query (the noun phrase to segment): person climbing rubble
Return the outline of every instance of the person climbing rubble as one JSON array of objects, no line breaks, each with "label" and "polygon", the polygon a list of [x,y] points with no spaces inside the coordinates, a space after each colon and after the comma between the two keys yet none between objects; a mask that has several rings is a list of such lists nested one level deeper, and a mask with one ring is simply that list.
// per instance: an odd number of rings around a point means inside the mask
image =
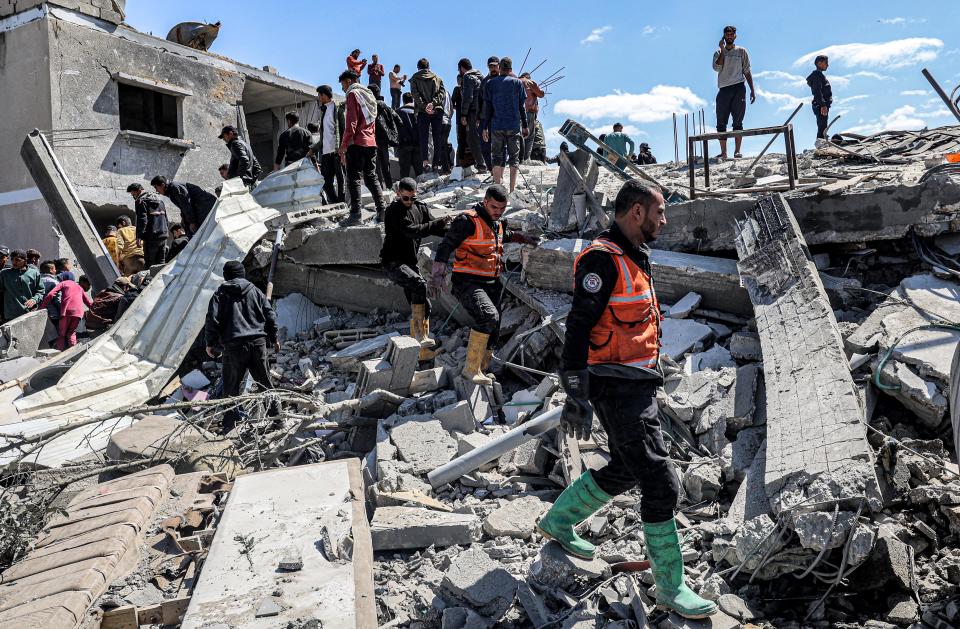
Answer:
[{"label": "person climbing rubble", "polygon": [[433,340],[429,336],[429,320],[431,305],[427,297],[427,284],[418,269],[417,256],[420,245],[420,239],[431,235],[443,236],[451,221],[451,217],[433,218],[427,206],[417,200],[417,182],[408,176],[399,181],[397,198],[386,208],[384,241],[380,254],[382,266],[388,278],[403,289],[412,310],[410,325],[410,334],[421,343],[420,361],[432,357]]},{"label": "person climbing rubble", "polygon": [[507,190],[502,185],[494,184],[487,188],[483,201],[454,219],[436,253],[431,272],[430,284],[432,296],[438,296],[444,285],[448,259],[454,254],[452,289],[461,306],[472,316],[476,324],[470,331],[466,361],[462,375],[476,384],[487,385],[492,383],[491,377],[484,374],[493,355],[493,348],[498,340],[500,321],[500,303],[504,290],[499,278],[504,268],[503,249],[504,242],[517,242],[536,245],[540,240],[508,230],[500,219],[507,205]]},{"label": "person climbing rubble", "polygon": [[[277,335],[276,314],[263,292],[245,278],[245,269],[240,261],[229,261],[224,264],[223,271],[224,282],[211,297],[208,307],[205,326],[206,352],[212,358],[216,358],[220,349],[223,365],[223,397],[239,396],[247,370],[255,382],[268,389],[273,387],[268,365],[267,342],[278,352],[280,347]],[[234,428],[239,417],[239,410],[235,407],[224,415],[222,426],[224,434],[229,433]]]},{"label": "person climbing rubble", "polygon": [[674,515],[680,486],[669,460],[658,417],[657,389],[664,381],[658,362],[662,318],[652,280],[649,246],[666,223],[663,193],[632,180],[621,186],[615,201],[615,225],[601,234],[576,258],[574,298],[567,323],[560,378],[567,396],[560,423],[569,436],[584,440],[590,437],[595,409],[608,438],[610,462],[596,471],[587,470],[564,490],[547,514],[536,525],[544,537],[555,540],[570,554],[592,559],[596,548],[573,529],[615,497],[639,485],[641,489],[640,513],[659,604],[689,618],[703,618],[716,612],[716,605],[696,595],[684,582],[682,554]]}]

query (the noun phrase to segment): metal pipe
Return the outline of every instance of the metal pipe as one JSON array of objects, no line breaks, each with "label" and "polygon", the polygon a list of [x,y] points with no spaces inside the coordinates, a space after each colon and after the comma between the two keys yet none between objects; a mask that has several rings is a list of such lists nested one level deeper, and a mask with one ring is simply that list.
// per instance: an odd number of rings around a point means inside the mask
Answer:
[{"label": "metal pipe", "polygon": [[675,153],[675,164],[679,164],[679,153],[678,138],[677,119],[675,111],[672,116],[673,116],[673,134]]},{"label": "metal pipe", "polygon": [[560,425],[560,419],[562,408],[558,407],[514,428],[501,436],[476,449],[471,451],[428,473],[427,478],[431,485],[435,489],[452,482],[510,451],[514,450],[522,444]]},{"label": "metal pipe", "polygon": [[825,129],[824,132],[825,136],[829,130],[833,125],[838,120],[842,117],[842,114],[837,114],[832,121],[831,120]]},{"label": "metal pipe", "polygon": [[529,71],[532,78],[532,74],[538,69],[545,63],[546,63],[547,59],[542,60],[533,70]]},{"label": "metal pipe", "polygon": [[[776,132],[770,139],[767,144],[750,165],[744,172],[746,173],[750,173],[765,153],[779,136],[781,132]],[[786,127],[800,110],[804,105],[804,103],[800,103],[782,126]],[[787,157],[789,160],[789,155]]]},{"label": "metal pipe", "polygon": [[521,65],[518,75],[522,74],[523,73],[523,69],[531,51],[532,51],[532,47],[528,47],[528,50]]},{"label": "metal pipe", "polygon": [[275,242],[271,256],[271,264],[269,269],[265,294],[267,300],[271,301],[274,286],[273,281],[276,268],[278,261],[280,250],[283,244],[284,230],[282,226],[278,226],[275,233]]},{"label": "metal pipe", "polygon": [[685,136],[686,158],[689,163],[691,157],[690,153],[689,138],[689,126],[688,122],[689,114],[685,112],[684,116]]},{"label": "metal pipe", "polygon": [[924,77],[925,77],[946,105],[949,111],[960,121],[960,111],[957,107],[950,99],[936,80],[932,76],[928,70],[925,68],[921,70]]}]

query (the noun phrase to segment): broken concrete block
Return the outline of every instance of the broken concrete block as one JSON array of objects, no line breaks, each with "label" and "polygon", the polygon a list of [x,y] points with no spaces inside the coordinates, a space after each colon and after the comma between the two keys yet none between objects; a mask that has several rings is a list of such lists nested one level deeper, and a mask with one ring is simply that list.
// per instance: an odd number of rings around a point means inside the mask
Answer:
[{"label": "broken concrete block", "polygon": [[737,531],[733,541],[736,554],[739,561],[743,563],[745,569],[751,572],[755,570],[761,565],[763,557],[770,556],[782,546],[777,536],[771,533],[776,526],[769,516],[765,514],[746,521]]},{"label": "broken concrete block", "polygon": [[223,472],[232,478],[240,468],[240,456],[232,440],[219,438],[173,416],[151,415],[137,421],[130,426],[111,434],[105,453],[112,460],[127,461],[145,458],[176,461],[175,469],[179,474],[199,471]]},{"label": "broken concrete block", "polygon": [[44,336],[48,321],[48,315],[46,310],[27,313],[0,325],[0,358],[7,359],[21,357],[34,357]]},{"label": "broken concrete block", "polygon": [[726,395],[728,409],[727,428],[736,431],[753,425],[759,381],[762,367],[758,364],[749,364],[737,368],[735,381],[733,386]]},{"label": "broken concrete block", "polygon": [[888,621],[897,625],[904,626],[911,625],[920,620],[919,611],[919,607],[910,594],[904,593],[898,593],[891,595],[888,599],[888,603],[891,607],[886,616]]},{"label": "broken concrete block", "polygon": [[397,446],[400,458],[410,464],[413,472],[417,474],[424,474],[437,468],[449,462],[457,453],[457,443],[439,421],[432,420],[423,422],[408,421],[394,427],[390,433],[392,442]]},{"label": "broken concrete block", "polygon": [[683,476],[683,484],[691,502],[696,503],[705,500],[714,500],[722,487],[721,478],[722,474],[720,466],[711,459],[699,459],[695,457],[686,467]]},{"label": "broken concrete block", "polygon": [[549,624],[551,616],[544,600],[525,582],[520,582],[517,592],[518,600],[526,613],[528,619],[535,629],[541,629]]},{"label": "broken concrete block", "polygon": [[727,349],[719,345],[715,345],[705,352],[699,352],[688,355],[684,364],[684,373],[691,374],[698,371],[709,370],[718,370],[725,367],[735,368],[737,366],[730,353]]},{"label": "broken concrete block", "polygon": [[374,551],[425,548],[433,545],[442,547],[456,545],[469,545],[481,538],[481,523],[479,518],[472,514],[450,513],[430,509],[399,506],[377,507],[370,525]]},{"label": "broken concrete block", "polygon": [[303,242],[294,247],[284,246],[284,256],[300,265],[318,266],[339,265],[380,265],[379,254],[383,239],[382,227],[375,226],[351,226],[346,228],[328,229],[319,229],[308,235]]},{"label": "broken concrete block", "polygon": [[684,354],[692,350],[698,343],[702,343],[712,335],[712,330],[709,326],[692,320],[666,318],[662,322],[661,352],[676,360],[680,359]]},{"label": "broken concrete block", "polygon": [[531,566],[529,575],[544,585],[568,589],[579,582],[610,577],[611,569],[607,563],[597,558],[590,560],[580,558],[566,553],[556,541],[550,541],[541,548],[539,557]]},{"label": "broken concrete block", "polygon": [[672,306],[669,309],[666,316],[676,319],[684,319],[688,317],[692,311],[696,309],[700,304],[702,300],[701,295],[695,292],[690,292],[685,295]]},{"label": "broken concrete block", "polygon": [[500,563],[492,559],[479,546],[474,546],[457,556],[445,573],[440,587],[450,596],[465,602],[492,620],[498,620],[512,606],[518,585],[516,578],[504,569]]},{"label": "broken concrete block", "polygon": [[464,400],[442,408],[434,412],[433,417],[439,421],[445,430],[466,434],[475,431],[476,427],[476,422],[474,414],[468,401]]},{"label": "broken concrete block", "polygon": [[483,522],[483,530],[491,537],[511,537],[519,539],[529,539],[533,534],[537,520],[551,507],[550,503],[546,503],[535,496],[523,496],[508,502],[488,515]]},{"label": "broken concrete block", "polygon": [[441,366],[430,369],[415,371],[412,378],[409,389],[409,394],[421,394],[436,391],[446,385],[446,370]]},{"label": "broken concrete block", "polygon": [[392,332],[369,339],[366,339],[353,344],[341,350],[327,355],[326,359],[334,366],[344,370],[349,370],[355,368],[361,360],[376,353],[385,350],[390,338],[398,336],[399,332]]},{"label": "broken concrete block", "polygon": [[739,331],[732,334],[729,343],[729,352],[736,360],[755,361],[762,361],[762,352],[759,335],[752,332],[743,331]]},{"label": "broken concrete block", "polygon": [[300,571],[303,567],[303,559],[302,555],[298,549],[291,548],[283,555],[278,563],[278,569],[285,571]]}]

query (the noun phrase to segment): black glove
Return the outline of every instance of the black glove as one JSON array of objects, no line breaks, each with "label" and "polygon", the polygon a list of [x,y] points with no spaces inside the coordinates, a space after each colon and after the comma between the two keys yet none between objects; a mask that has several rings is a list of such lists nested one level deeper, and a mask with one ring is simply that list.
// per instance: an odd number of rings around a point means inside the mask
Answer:
[{"label": "black glove", "polygon": [[572,370],[561,372],[560,377],[562,386],[567,395],[567,399],[563,408],[561,416],[561,425],[568,436],[583,440],[588,439],[591,433],[593,417],[593,409],[589,399],[589,370]]}]

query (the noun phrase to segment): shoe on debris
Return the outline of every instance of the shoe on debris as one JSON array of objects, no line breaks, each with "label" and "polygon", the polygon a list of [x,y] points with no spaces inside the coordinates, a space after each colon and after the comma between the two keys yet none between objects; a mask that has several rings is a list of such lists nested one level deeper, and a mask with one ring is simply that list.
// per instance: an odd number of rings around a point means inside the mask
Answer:
[{"label": "shoe on debris", "polygon": [[489,335],[479,332],[475,330],[471,330],[468,342],[466,360],[462,375],[477,385],[488,386],[492,384],[492,378],[482,372],[482,364],[486,352],[489,339]]},{"label": "shoe on debris", "polygon": [[569,554],[586,559],[592,559],[595,553],[595,546],[577,534],[573,527],[587,519],[613,498],[599,487],[588,469],[563,491],[549,511],[537,524],[537,530],[546,538],[558,542]]},{"label": "shoe on debris", "polygon": [[664,522],[656,523],[644,523],[643,528],[647,551],[656,586],[655,597],[659,606],[667,608],[686,618],[693,619],[705,618],[717,612],[716,604],[699,596],[685,584],[683,570],[683,560],[675,518]]}]

